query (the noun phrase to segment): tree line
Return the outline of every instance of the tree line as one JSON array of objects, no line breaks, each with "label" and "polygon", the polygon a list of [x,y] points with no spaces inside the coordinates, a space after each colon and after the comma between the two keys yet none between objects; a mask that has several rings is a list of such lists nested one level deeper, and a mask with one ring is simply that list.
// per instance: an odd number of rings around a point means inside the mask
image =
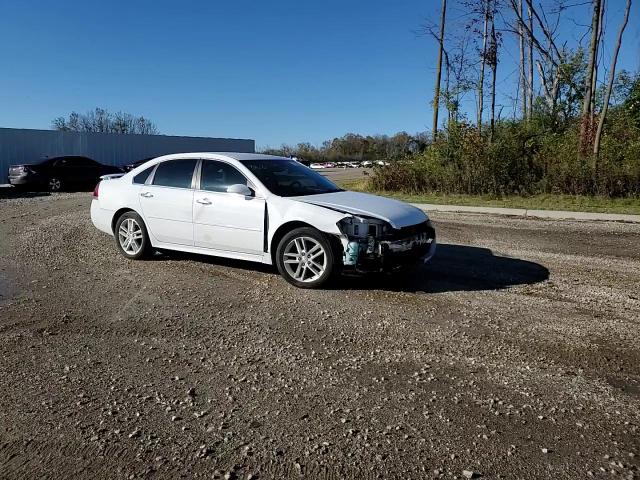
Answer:
[{"label": "tree line", "polygon": [[[513,194],[557,193],[617,196],[640,195],[640,77],[638,73],[621,70],[617,66],[632,6],[632,0],[538,0],[441,0],[437,14],[421,28],[421,32],[437,45],[437,60],[434,80],[432,130],[412,135],[402,132],[392,136],[363,136],[351,133],[325,142],[318,148],[307,143],[266,150],[271,153],[298,156],[311,161],[342,160],[390,160],[391,166],[376,170],[369,178],[369,187],[378,190],[506,195]],[[589,18],[589,25],[580,25],[576,18]]]},{"label": "tree line", "polygon": [[[371,179],[372,188],[385,190],[428,191],[493,194],[558,193],[612,195],[640,195],[640,78],[637,72],[619,71],[617,64],[632,6],[632,0],[591,0],[578,2],[557,0],[441,0],[438,19],[428,19],[421,32],[436,42],[438,54],[432,103],[432,130],[428,146],[419,153],[373,175]],[[517,81],[498,81],[500,69],[514,68]],[[501,115],[504,104],[498,107],[497,96],[512,102],[509,116]],[[606,35],[606,18],[617,27],[614,35]],[[462,108],[470,95],[474,97],[473,109]],[[586,16],[591,22],[582,28],[576,20]],[[446,118],[440,119],[441,108],[447,111]],[[452,7],[458,10],[454,16],[448,15]],[[565,34],[569,27],[575,35]]]},{"label": "tree line", "polygon": [[160,134],[154,122],[142,116],[135,116],[131,114],[120,112],[112,113],[105,109],[97,107],[83,115],[73,111],[66,117],[57,117],[52,122],[52,128],[63,131],[84,132],[110,133],[152,135]]},{"label": "tree line", "polygon": [[[534,5],[533,0],[460,0],[459,6],[471,14],[462,26],[462,34],[445,36],[446,26],[447,0],[442,0],[442,5],[438,32],[429,21],[424,30],[438,41],[438,56],[433,103],[433,135],[437,137],[440,99],[443,99],[451,121],[458,118],[460,97],[470,90],[475,90],[477,102],[476,126],[480,132],[484,123],[485,77],[486,67],[491,71],[489,86],[490,111],[488,121],[491,137],[495,132],[496,79],[501,57],[504,35],[514,35],[519,47],[518,81],[513,99],[519,99],[521,119],[530,120],[534,114],[535,88],[539,87],[541,104],[553,118],[559,115],[562,101],[581,100],[580,119],[580,149],[584,156],[590,147],[594,155],[598,155],[600,142],[616,76],[616,67],[624,33],[628,23],[632,0],[625,0],[625,7],[612,53],[607,79],[602,85],[603,95],[600,108],[596,109],[599,75],[604,68],[599,54],[604,48],[604,21],[607,4],[606,0],[593,0],[585,2],[549,1]],[[588,45],[569,46],[567,41],[560,42],[561,26],[566,26],[577,8],[591,8],[590,39]],[[441,92],[443,60],[445,69],[445,89]]]},{"label": "tree line", "polygon": [[286,156],[295,156],[308,162],[347,161],[357,161],[387,159],[397,159],[422,152],[430,142],[429,136],[426,132],[411,134],[404,132],[400,132],[394,135],[369,135],[365,136],[353,133],[348,133],[340,137],[325,141],[319,146],[315,146],[307,142],[291,146],[283,145],[278,148],[267,147],[261,151],[267,154]]},{"label": "tree line", "polygon": [[[427,19],[420,32],[437,44],[437,58],[432,106],[432,130],[411,135],[405,132],[390,136],[380,135],[364,136],[351,133],[325,142],[319,148],[306,143],[265,150],[278,155],[295,155],[311,161],[344,160],[391,160],[389,168],[377,169],[369,178],[369,187],[378,190],[506,195],[514,194],[556,193],[619,196],[640,195],[640,77],[638,73],[621,70],[617,66],[632,6],[632,0],[537,0],[440,0],[437,18]],[[575,18],[590,19],[588,25],[581,26]],[[606,34],[610,26],[615,27],[615,34]]]}]

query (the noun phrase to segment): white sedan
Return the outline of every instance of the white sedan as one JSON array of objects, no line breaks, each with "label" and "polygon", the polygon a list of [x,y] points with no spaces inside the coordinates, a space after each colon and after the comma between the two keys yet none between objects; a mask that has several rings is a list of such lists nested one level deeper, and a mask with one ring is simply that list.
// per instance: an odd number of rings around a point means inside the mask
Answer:
[{"label": "white sedan", "polygon": [[435,232],[427,216],[422,210],[399,201],[363,193],[344,191],[320,174],[289,158],[243,153],[185,153],[164,156],[151,160],[123,175],[107,175],[96,187],[91,206],[91,220],[98,229],[115,237],[117,247],[126,258],[139,259],[148,256],[156,249],[173,250],[274,264],[285,279],[295,286],[306,288],[319,287],[334,275],[344,270],[363,272],[392,270],[398,267],[423,263],[432,257],[436,248]]}]

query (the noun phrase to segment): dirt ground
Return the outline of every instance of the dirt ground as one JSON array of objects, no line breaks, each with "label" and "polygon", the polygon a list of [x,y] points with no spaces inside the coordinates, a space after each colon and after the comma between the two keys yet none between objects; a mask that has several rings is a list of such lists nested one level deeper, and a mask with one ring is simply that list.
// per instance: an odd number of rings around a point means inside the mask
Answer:
[{"label": "dirt ground", "polygon": [[159,255],[146,262],[129,262],[118,254],[112,238],[94,230],[89,218],[90,193],[66,193],[0,200],[0,478],[500,478],[640,478],[640,226],[617,223],[557,222],[454,214],[433,216],[440,247],[432,264],[420,272],[399,277],[344,278],[331,289],[316,291],[294,289],[267,267],[190,255]]}]

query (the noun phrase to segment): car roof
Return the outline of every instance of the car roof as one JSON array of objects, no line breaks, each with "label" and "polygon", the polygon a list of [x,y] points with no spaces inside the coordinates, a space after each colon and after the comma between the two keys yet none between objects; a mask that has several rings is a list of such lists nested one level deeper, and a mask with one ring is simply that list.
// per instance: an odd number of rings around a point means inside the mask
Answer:
[{"label": "car roof", "polygon": [[37,164],[41,164],[49,162],[49,163],[53,162],[57,160],[66,159],[74,159],[79,158],[88,159],[94,161],[91,158],[83,155],[54,155],[56,156],[46,157],[42,157],[37,160]]},{"label": "car roof", "polygon": [[290,158],[263,154],[234,152],[185,152],[181,153],[176,153],[159,156],[152,159],[147,162],[134,162],[135,167],[127,175],[130,173],[136,174],[141,172],[145,168],[150,168],[161,162],[173,160],[196,158],[227,161],[231,163],[236,162],[240,162],[246,160],[266,160],[283,161],[281,160],[294,161]]},{"label": "car roof", "polygon": [[173,156],[177,157],[188,156],[194,156],[204,158],[208,157],[217,158],[223,157],[227,159],[240,161],[247,160],[292,160],[287,157],[276,156],[257,153],[227,152],[190,152],[188,153],[183,153],[167,155],[167,157]]}]

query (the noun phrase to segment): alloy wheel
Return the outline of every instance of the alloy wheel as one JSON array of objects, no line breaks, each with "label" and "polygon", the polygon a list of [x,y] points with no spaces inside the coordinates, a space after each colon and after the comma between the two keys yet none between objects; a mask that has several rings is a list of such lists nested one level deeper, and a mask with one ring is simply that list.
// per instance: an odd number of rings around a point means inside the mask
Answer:
[{"label": "alloy wheel", "polygon": [[142,229],[136,220],[132,218],[126,218],[120,225],[118,232],[118,240],[124,252],[129,255],[135,255],[139,253],[143,245],[143,233]]},{"label": "alloy wheel", "polygon": [[285,269],[290,276],[294,279],[301,282],[311,282],[316,280],[324,274],[327,266],[327,255],[322,245],[316,240],[307,236],[295,237],[286,245],[283,255],[283,261]]},{"label": "alloy wheel", "polygon": [[49,187],[50,191],[59,191],[61,188],[61,183],[60,179],[54,177],[49,180]]}]

